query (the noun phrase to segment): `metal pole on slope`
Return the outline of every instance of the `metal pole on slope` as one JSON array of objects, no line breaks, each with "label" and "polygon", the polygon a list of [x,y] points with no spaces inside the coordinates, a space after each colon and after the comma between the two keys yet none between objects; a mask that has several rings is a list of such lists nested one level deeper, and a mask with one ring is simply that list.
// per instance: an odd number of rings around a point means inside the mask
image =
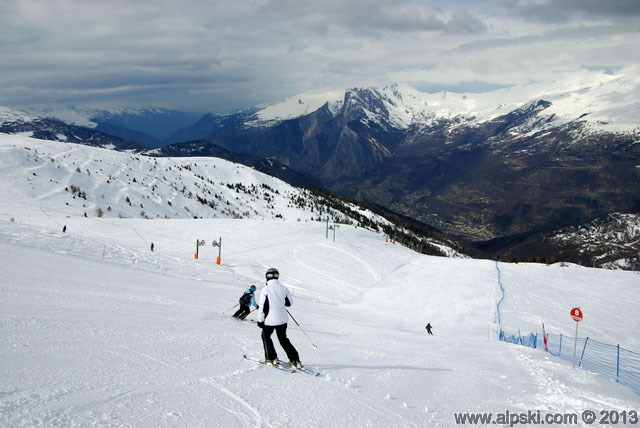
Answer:
[{"label": "metal pole on slope", "polygon": [[576,322],[576,329],[574,347],[573,364],[573,368],[575,368],[576,358],[576,351],[578,339],[578,326],[579,322],[583,319],[583,314],[580,308],[576,307],[571,309],[570,315],[572,319]]},{"label": "metal pole on slope", "polygon": [[304,330],[293,316],[289,311],[287,308],[287,312],[289,315],[298,326],[305,336],[309,341],[315,350],[317,347],[312,341]]},{"label": "metal pole on slope", "polygon": [[576,356],[578,337],[578,322],[576,322],[576,328],[574,345],[573,364],[573,368],[575,368],[576,362]]}]

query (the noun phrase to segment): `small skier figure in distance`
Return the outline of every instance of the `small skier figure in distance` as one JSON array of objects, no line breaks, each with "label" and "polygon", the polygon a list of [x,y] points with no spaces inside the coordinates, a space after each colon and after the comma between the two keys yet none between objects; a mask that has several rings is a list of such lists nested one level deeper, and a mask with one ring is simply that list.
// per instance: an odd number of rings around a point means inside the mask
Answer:
[{"label": "small skier figure in distance", "polygon": [[239,301],[240,306],[239,310],[234,313],[233,317],[243,321],[251,311],[250,308],[252,306],[259,308],[255,300],[254,293],[256,289],[255,285],[251,285],[249,289],[246,290],[240,298]]},{"label": "small skier figure in distance", "polygon": [[271,268],[266,271],[266,286],[261,291],[259,301],[258,326],[262,329],[262,337],[265,354],[265,363],[271,365],[277,365],[278,357],[271,336],[275,330],[279,342],[288,357],[291,366],[300,370],[304,370],[304,367],[300,361],[298,353],[296,349],[291,343],[286,334],[288,318],[288,313],[286,308],[292,305],[292,298],[288,289],[279,282],[279,272],[276,268]]},{"label": "small skier figure in distance", "polygon": [[432,327],[430,323],[428,323],[425,328],[428,331],[426,332],[430,335],[433,335],[432,331]]}]

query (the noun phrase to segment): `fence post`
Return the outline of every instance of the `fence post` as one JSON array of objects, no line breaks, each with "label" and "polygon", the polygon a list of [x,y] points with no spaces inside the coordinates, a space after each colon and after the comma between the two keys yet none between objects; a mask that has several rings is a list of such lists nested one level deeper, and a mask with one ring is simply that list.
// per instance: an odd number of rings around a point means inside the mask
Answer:
[{"label": "fence post", "polygon": [[617,356],[616,375],[616,381],[618,384],[619,380],[620,362],[620,346],[618,343],[617,348]]},{"label": "fence post", "polygon": [[585,342],[578,366],[581,367],[581,365],[584,355],[588,341],[589,338],[587,337],[585,340]]},{"label": "fence post", "polygon": [[563,334],[560,334],[559,348],[558,352],[558,356],[561,357],[562,345]]}]

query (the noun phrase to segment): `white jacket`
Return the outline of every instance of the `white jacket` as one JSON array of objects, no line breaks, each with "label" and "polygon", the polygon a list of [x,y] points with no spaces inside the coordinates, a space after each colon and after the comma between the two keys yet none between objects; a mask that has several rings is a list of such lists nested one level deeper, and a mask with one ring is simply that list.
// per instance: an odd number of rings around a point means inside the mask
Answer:
[{"label": "white jacket", "polygon": [[284,286],[276,279],[268,280],[266,287],[261,290],[259,301],[259,307],[258,322],[263,322],[267,325],[272,326],[276,326],[284,324],[288,322],[288,318],[287,307],[293,303],[291,294],[288,289]]}]

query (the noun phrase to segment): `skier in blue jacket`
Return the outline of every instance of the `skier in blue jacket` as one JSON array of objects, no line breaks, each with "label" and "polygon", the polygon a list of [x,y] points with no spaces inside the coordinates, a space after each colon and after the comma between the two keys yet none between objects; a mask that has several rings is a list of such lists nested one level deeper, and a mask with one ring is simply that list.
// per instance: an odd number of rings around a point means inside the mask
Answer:
[{"label": "skier in blue jacket", "polygon": [[246,290],[239,300],[240,309],[233,314],[233,317],[243,321],[251,311],[251,306],[258,308],[258,304],[256,303],[254,293],[256,289],[255,285],[251,285],[249,289]]}]

